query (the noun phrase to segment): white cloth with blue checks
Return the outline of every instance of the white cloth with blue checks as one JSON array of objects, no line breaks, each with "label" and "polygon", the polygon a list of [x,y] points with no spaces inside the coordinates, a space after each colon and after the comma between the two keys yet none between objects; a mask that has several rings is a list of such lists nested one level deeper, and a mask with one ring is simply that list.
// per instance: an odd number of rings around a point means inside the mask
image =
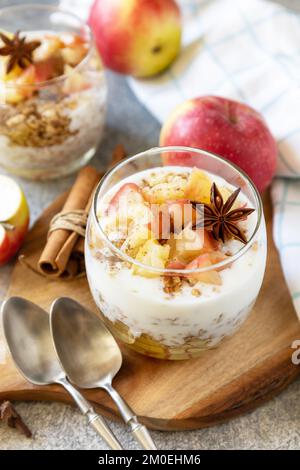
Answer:
[{"label": "white cloth with blue checks", "polygon": [[[262,0],[178,0],[183,12],[184,21],[183,48],[182,52],[170,69],[160,76],[152,79],[142,80],[129,79],[129,84],[138,98],[159,121],[163,122],[176,105],[196,96],[211,94],[223,96],[247,102],[262,113],[277,140],[279,149],[278,176],[272,186],[272,196],[274,203],[274,238],[279,251],[286,280],[291,293],[297,314],[300,320],[300,178],[300,142],[300,16],[276,4]],[[67,7],[72,5],[72,10],[86,16],[90,1],[62,0],[62,5]]]}]

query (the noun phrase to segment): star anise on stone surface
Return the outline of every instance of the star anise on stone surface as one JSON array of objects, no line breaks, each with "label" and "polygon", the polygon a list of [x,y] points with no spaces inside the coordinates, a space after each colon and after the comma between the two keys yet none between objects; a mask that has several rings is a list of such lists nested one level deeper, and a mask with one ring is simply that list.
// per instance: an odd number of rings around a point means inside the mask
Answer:
[{"label": "star anise on stone surface", "polygon": [[196,225],[197,227],[201,227],[211,231],[215,239],[217,240],[221,239],[224,243],[226,238],[234,238],[246,244],[247,240],[242,230],[238,227],[237,222],[241,220],[244,220],[256,209],[244,207],[243,206],[233,210],[232,208],[240,192],[240,188],[234,191],[228,198],[225,203],[221,194],[215,183],[213,183],[211,188],[210,199],[210,204],[191,202],[198,212],[200,216]]},{"label": "star anise on stone surface", "polygon": [[9,58],[6,69],[6,73],[9,74],[13,69],[17,65],[24,69],[30,64],[34,62],[32,56],[34,50],[41,45],[41,42],[37,40],[26,42],[26,36],[20,37],[20,31],[17,31],[11,39],[5,34],[0,32],[0,38],[4,44],[0,49],[0,56],[9,56]]}]

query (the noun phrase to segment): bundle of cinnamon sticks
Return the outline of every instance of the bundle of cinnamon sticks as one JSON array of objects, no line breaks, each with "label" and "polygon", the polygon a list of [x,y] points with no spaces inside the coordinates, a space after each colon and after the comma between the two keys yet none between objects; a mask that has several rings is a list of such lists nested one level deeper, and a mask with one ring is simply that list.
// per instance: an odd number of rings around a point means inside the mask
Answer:
[{"label": "bundle of cinnamon sticks", "polygon": [[[80,276],[85,273],[84,254],[84,236],[75,230],[65,228],[64,223],[55,227],[55,230],[48,232],[48,237],[46,243],[37,263],[36,269],[42,274],[49,278],[57,278],[68,279]],[[86,219],[92,202],[94,190],[104,174],[99,172],[93,167],[87,166],[80,171],[74,184],[69,193],[61,212],[62,216],[69,214],[81,214]],[[116,164],[126,156],[125,148],[119,144],[113,151],[110,167]]]}]

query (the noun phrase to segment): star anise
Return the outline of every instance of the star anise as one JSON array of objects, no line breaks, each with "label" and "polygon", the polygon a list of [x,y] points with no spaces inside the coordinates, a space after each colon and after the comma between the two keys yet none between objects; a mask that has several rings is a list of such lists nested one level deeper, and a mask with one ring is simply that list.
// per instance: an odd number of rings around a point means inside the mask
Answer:
[{"label": "star anise", "polygon": [[224,244],[226,236],[230,238],[232,237],[246,244],[247,240],[244,234],[237,225],[237,221],[244,220],[256,209],[244,207],[241,207],[231,210],[240,192],[240,188],[234,191],[224,203],[223,198],[215,183],[213,183],[211,189],[210,200],[210,204],[199,204],[195,202],[191,202],[198,212],[200,216],[196,226],[205,228],[211,231],[215,239],[217,240],[221,239]]},{"label": "star anise", "polygon": [[11,39],[3,33],[0,33],[0,37],[5,46],[0,48],[0,56],[8,56],[10,57],[8,61],[6,70],[7,74],[11,72],[15,65],[19,65],[21,68],[25,69],[29,64],[33,63],[32,55],[34,50],[41,45],[41,42],[37,40],[26,42],[26,37],[20,37],[20,31],[17,31]]}]

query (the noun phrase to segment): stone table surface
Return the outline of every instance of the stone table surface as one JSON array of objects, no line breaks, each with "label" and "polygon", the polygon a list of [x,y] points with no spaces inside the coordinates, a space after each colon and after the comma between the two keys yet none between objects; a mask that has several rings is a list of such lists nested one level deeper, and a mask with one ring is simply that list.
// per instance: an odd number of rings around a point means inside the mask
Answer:
[{"label": "stone table surface", "polygon": [[[153,432],[154,439],[160,449],[257,449],[300,449],[300,379],[288,387],[281,395],[252,412],[227,423],[204,430],[180,432]],[[87,428],[85,418],[73,407],[55,403],[32,403],[18,402],[16,407],[28,424],[35,436],[31,439],[26,439],[15,430],[9,429],[0,422],[0,449],[106,449],[104,445],[91,429]],[[123,143],[129,153],[135,153],[157,144],[160,126],[137,101],[128,86],[125,79],[109,72],[108,76],[109,94],[109,105],[105,137],[92,163],[98,167],[103,167],[116,143]],[[44,208],[52,201],[55,196],[71,186],[75,176],[45,183],[20,181],[28,199],[31,211],[31,223],[35,220]],[[111,423],[112,428],[123,444],[125,448],[134,449],[136,445],[121,423]],[[0,268],[0,301],[4,298],[13,264]],[[291,0],[282,3],[300,9],[299,1]],[[26,3],[21,1],[0,0],[0,7],[11,3]]]}]

